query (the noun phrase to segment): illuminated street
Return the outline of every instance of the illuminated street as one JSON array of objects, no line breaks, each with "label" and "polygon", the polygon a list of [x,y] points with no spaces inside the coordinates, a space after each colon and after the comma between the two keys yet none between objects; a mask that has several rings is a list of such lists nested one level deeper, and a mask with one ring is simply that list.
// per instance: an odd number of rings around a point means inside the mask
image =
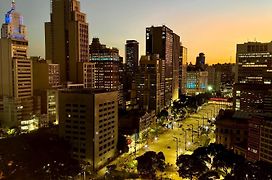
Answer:
[{"label": "illuminated street", "polygon": [[[201,135],[201,128],[204,122],[204,127],[203,132],[207,127],[207,130],[214,129],[214,127],[209,125],[207,118],[211,119],[215,117],[221,107],[225,109],[226,105],[220,105],[213,102],[209,102],[209,103],[202,106],[197,113],[191,115],[187,118],[179,122],[175,122],[173,129],[169,129],[158,137],[152,140],[149,140],[147,144],[136,153],[129,154],[125,154],[115,160],[111,164],[117,164],[117,170],[124,170],[128,171],[133,164],[134,159],[148,151],[163,152],[165,156],[166,160],[166,164],[169,164],[169,166],[164,173],[160,173],[157,175],[164,177],[169,177],[173,179],[179,179],[176,166],[177,150],[178,148],[178,155],[185,154],[191,154],[194,149],[196,148],[215,141],[213,131],[208,131],[208,135],[206,132]],[[99,173],[100,176],[105,173],[106,169],[107,168],[103,168]],[[193,127],[193,143],[192,140],[192,125]],[[136,165],[134,168],[134,172],[136,172]],[[198,134],[198,124],[199,126],[199,137]],[[185,130],[187,135],[185,138]],[[186,144],[186,150],[185,147],[185,142]],[[133,167],[130,171],[132,172]]]}]

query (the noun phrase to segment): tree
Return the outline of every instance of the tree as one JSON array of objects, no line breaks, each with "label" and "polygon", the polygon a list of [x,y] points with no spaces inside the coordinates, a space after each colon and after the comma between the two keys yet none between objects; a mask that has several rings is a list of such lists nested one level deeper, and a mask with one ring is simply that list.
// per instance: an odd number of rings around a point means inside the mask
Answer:
[{"label": "tree", "polygon": [[198,179],[201,180],[210,180],[219,179],[220,177],[217,171],[211,170],[213,171],[208,171],[202,174]]},{"label": "tree", "polygon": [[162,172],[166,169],[164,168],[166,168],[165,157],[163,153],[164,152],[159,152],[157,155],[157,164],[158,162],[157,169]]},{"label": "tree", "polygon": [[166,167],[165,161],[165,157],[163,153],[164,152],[159,152],[157,155],[156,152],[152,151],[149,151],[147,152],[141,156],[137,157],[136,159],[138,162],[137,169],[140,175],[141,174],[143,176],[148,176],[155,177],[157,169],[158,170],[162,172],[165,170],[165,165]]},{"label": "tree", "polygon": [[141,156],[137,157],[136,159],[138,162],[137,169],[139,173],[140,174],[145,176],[148,175],[155,176],[156,170],[157,156],[156,152],[152,151],[149,151],[147,152]]},{"label": "tree", "polygon": [[169,115],[167,110],[165,109],[164,109],[160,112],[159,117],[162,118],[167,118],[168,116]]},{"label": "tree", "polygon": [[120,134],[118,135],[118,139],[117,146],[118,152],[125,153],[127,153],[129,150],[127,139],[124,135]]},{"label": "tree", "polygon": [[208,170],[208,168],[203,161],[199,159],[194,156],[188,155],[182,155],[178,157],[176,164],[179,167],[178,172],[180,177],[184,178],[188,178],[192,179],[193,177],[197,177],[197,178]]}]

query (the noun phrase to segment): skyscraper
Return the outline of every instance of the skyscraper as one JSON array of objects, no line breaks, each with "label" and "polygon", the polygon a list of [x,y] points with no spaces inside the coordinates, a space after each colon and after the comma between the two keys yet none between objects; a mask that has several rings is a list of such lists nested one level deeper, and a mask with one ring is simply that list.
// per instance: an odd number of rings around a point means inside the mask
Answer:
[{"label": "skyscraper", "polygon": [[179,67],[179,85],[180,93],[182,94],[186,94],[186,85],[187,81],[186,83],[187,67],[187,48],[183,46],[181,46],[180,49]]},{"label": "skyscraper", "polygon": [[126,71],[129,72],[134,76],[138,68],[139,54],[139,43],[135,40],[127,40],[126,43],[125,51],[126,57],[125,56]]},{"label": "skyscraper", "polygon": [[[169,105],[170,101],[178,98],[177,92],[179,91],[175,89],[178,88],[178,81],[175,79],[178,79],[178,66],[180,51],[179,52],[180,46],[179,36],[173,33],[173,31],[169,28],[163,25],[163,26],[154,27],[154,26],[146,28],[146,55],[160,54],[159,55],[160,59],[165,60],[165,105]],[[178,65],[176,66],[174,68],[174,65]]]},{"label": "skyscraper", "polygon": [[139,100],[139,107],[147,111],[155,110],[157,114],[158,113],[163,109],[165,105],[164,102],[164,94],[165,80],[164,76],[165,70],[165,61],[160,59],[159,55],[155,55],[149,56],[142,56],[140,60],[140,64],[138,76],[137,81],[138,86],[137,89],[137,96]]},{"label": "skyscraper", "polygon": [[271,84],[272,78],[272,42],[267,43],[255,42],[250,42],[242,44],[237,44],[236,61],[236,67],[237,65],[236,74],[236,83],[246,83]]},{"label": "skyscraper", "polygon": [[115,91],[119,91],[118,95],[119,105],[122,106],[123,102],[123,92],[122,85],[120,82],[120,61],[119,50],[116,48],[107,48],[106,45],[100,43],[99,38],[93,38],[92,44],[89,47],[90,58],[89,62],[79,63],[81,66],[79,72],[80,83],[83,83],[85,88],[105,89]]},{"label": "skyscraper", "polygon": [[28,130],[27,126],[29,121],[33,118],[33,98],[32,75],[32,65],[31,61],[27,58],[28,50],[28,42],[26,36],[26,28],[23,24],[23,17],[19,13],[15,11],[15,2],[12,2],[11,9],[6,13],[5,18],[5,22],[2,26],[1,30],[0,49],[0,97],[2,102],[4,106],[3,111],[0,113],[2,118],[2,126],[10,127],[13,126],[21,126],[21,130]]},{"label": "skyscraper", "polygon": [[268,91],[272,89],[272,42],[267,43],[255,42],[248,42],[243,44],[237,44],[236,61],[236,67],[235,80],[236,84],[234,86],[234,108],[237,110],[247,111],[254,112],[264,112],[264,100],[266,96],[270,96],[270,91]]},{"label": "skyscraper", "polygon": [[46,59],[51,60],[55,64],[59,64],[60,66],[61,83],[65,83],[68,81],[74,82],[78,82],[80,77],[78,77],[79,73],[77,71],[79,62],[87,62],[89,59],[89,44],[88,27],[88,23],[86,23],[86,15],[80,11],[80,2],[77,0],[51,0],[51,22],[46,22],[45,27]]}]

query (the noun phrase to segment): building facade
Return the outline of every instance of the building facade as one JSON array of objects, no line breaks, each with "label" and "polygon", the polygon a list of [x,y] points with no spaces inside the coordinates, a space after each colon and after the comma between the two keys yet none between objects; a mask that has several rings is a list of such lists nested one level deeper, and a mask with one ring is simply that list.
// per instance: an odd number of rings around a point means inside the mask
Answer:
[{"label": "building facade", "polygon": [[183,46],[181,46],[180,49],[179,67],[179,93],[182,94],[186,94],[186,85],[187,81],[186,83],[187,69],[187,48]]},{"label": "building facade", "polygon": [[186,84],[186,93],[189,95],[195,95],[199,94],[204,93],[207,91],[208,79],[208,72],[206,71],[191,70],[187,68],[187,72],[186,79],[187,79]]},{"label": "building facade", "polygon": [[80,11],[80,2],[77,0],[51,0],[51,11],[50,22],[45,22],[45,34],[46,56],[46,60],[51,60],[55,64],[59,64],[60,66],[61,83],[63,84],[69,81],[77,83],[79,79],[77,69],[78,71],[78,62],[89,62],[89,43],[88,24],[86,21],[86,15]]},{"label": "building facade", "polygon": [[118,92],[111,92],[103,90],[93,90],[84,88],[86,89],[65,89],[59,91],[58,103],[59,132],[60,136],[66,139],[72,146],[72,157],[84,161],[89,162],[93,168],[95,170],[103,166],[115,156],[118,136]]},{"label": "building facade", "polygon": [[259,114],[253,115],[252,119],[250,119],[249,124],[249,135],[248,140],[247,159],[248,159],[252,161],[259,161],[257,160],[266,161],[272,164],[272,145],[271,147],[272,141],[272,120],[271,122],[272,117],[271,113],[261,113],[263,114]]},{"label": "building facade", "polygon": [[56,117],[56,113],[57,109],[56,105],[57,97],[57,91],[60,87],[61,89],[60,74],[60,66],[57,64],[53,64],[49,61],[47,61],[38,57],[31,57],[31,59],[33,66],[33,84],[34,96],[35,96],[34,100],[39,102],[35,102],[36,106],[36,107],[40,105],[39,116],[40,114],[40,126],[46,126],[50,124],[57,124]]},{"label": "building facade", "polygon": [[135,40],[128,40],[126,41],[125,50],[125,59],[126,71],[131,73],[131,74],[133,77],[136,73],[138,69],[139,53],[139,43]]},{"label": "building facade", "polygon": [[268,113],[271,106],[272,106],[272,102],[270,100],[272,88],[272,84],[263,84],[243,83],[238,83],[234,85],[234,91],[233,89],[234,97],[234,102],[233,102],[235,110],[238,110],[250,112],[263,112],[268,111]]},{"label": "building facade", "polygon": [[199,53],[199,55],[200,56],[196,57],[196,68],[203,71],[205,70],[205,54],[203,53]]},{"label": "building facade", "polygon": [[160,59],[165,60],[165,104],[168,105],[170,104],[171,100],[175,100],[178,99],[178,89],[179,66],[178,66],[180,54],[180,40],[179,36],[174,33],[171,29],[163,25],[163,26],[154,27],[154,26],[146,28],[146,55],[150,55],[159,54]]},{"label": "building facade", "polygon": [[164,60],[160,60],[159,55],[153,55],[151,56],[142,56],[140,60],[140,68],[139,73],[137,77],[137,100],[138,98],[139,107],[147,111],[154,110],[158,113],[164,108],[165,104],[164,98],[165,94],[164,88],[165,86],[165,78],[164,80],[165,74],[164,75],[165,70],[165,67]]},{"label": "building facade", "polygon": [[250,42],[242,44],[237,44],[236,61],[236,79],[235,77],[236,83],[244,83],[265,84],[271,84],[272,78],[271,80],[272,74],[272,42],[267,43],[253,42]]},{"label": "building facade", "polygon": [[8,11],[5,16],[5,22],[2,26],[1,30],[0,49],[0,98],[4,106],[2,113],[2,125],[5,127],[13,127],[11,126],[21,127],[21,130],[28,130],[31,123],[37,120],[33,111],[33,96],[32,65],[31,61],[27,58],[28,52],[28,42],[26,36],[26,28],[23,24],[23,17],[19,13],[15,11],[15,2],[12,2],[11,10]]},{"label": "building facade", "polygon": [[220,92],[222,96],[227,97],[232,97],[233,87],[233,85],[235,81],[235,64],[227,63],[223,64],[214,64],[210,66],[207,67],[208,74],[209,76],[208,81],[208,85],[212,87],[213,91]]}]

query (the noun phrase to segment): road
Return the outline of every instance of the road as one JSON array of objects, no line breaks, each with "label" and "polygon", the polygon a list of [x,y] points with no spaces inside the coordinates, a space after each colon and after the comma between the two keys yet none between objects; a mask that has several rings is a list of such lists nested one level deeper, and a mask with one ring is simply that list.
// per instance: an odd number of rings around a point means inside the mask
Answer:
[{"label": "road", "polygon": [[[182,179],[178,176],[176,164],[175,166],[177,156],[183,154],[190,154],[197,148],[211,142],[215,141],[214,135],[214,131],[215,127],[211,126],[208,122],[208,119],[212,120],[218,113],[221,108],[225,108],[225,105],[209,102],[200,108],[196,114],[192,114],[181,122],[175,122],[173,128],[167,130],[162,134],[158,136],[158,138],[154,139],[145,146],[139,150],[135,153],[129,154],[125,154],[121,156],[110,164],[116,164],[118,170],[126,170],[130,169],[131,172],[136,172],[136,168],[130,165],[135,164],[135,158],[143,154],[148,151],[163,152],[165,156],[166,160],[166,164],[169,164],[169,167],[166,172],[162,174],[162,177],[167,177],[173,179]],[[99,175],[103,175],[106,171],[105,168],[99,171]],[[205,132],[203,131],[208,130],[207,133],[201,134],[201,131]],[[129,164],[132,169],[128,168]],[[193,132],[191,131],[193,126]],[[193,133],[193,138],[191,137]],[[161,174],[158,175],[161,176]]]}]

